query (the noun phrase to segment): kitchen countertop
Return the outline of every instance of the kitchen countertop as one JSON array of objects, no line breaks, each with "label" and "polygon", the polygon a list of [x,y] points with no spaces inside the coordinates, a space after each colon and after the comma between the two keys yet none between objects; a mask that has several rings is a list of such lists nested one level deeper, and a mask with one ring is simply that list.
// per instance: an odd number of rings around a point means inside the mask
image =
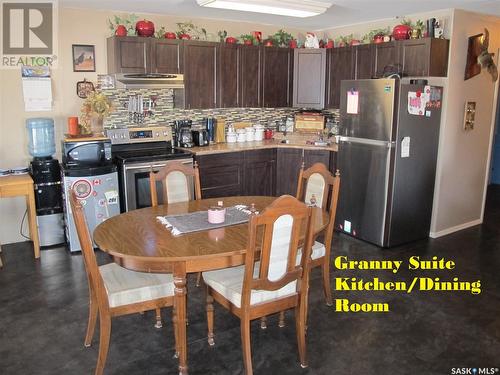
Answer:
[{"label": "kitchen countertop", "polygon": [[202,147],[184,148],[182,149],[195,155],[206,155],[224,153],[263,149],[282,148],[291,148],[311,150],[324,150],[337,152],[337,144],[332,144],[329,146],[318,146],[302,143],[293,143],[285,144],[273,139],[274,140],[267,140],[250,142],[232,143],[220,143]]}]

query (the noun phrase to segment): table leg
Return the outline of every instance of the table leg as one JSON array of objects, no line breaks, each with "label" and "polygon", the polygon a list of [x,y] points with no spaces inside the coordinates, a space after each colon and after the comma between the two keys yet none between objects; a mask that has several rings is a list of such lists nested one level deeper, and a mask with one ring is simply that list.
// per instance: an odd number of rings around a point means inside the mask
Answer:
[{"label": "table leg", "polygon": [[186,320],[186,299],[187,295],[186,284],[186,272],[185,263],[181,262],[174,265],[174,270],[173,274],[175,287],[174,292],[175,294],[174,298],[175,312],[177,323],[177,338],[178,342],[177,345],[179,352],[179,374],[182,375],[188,374],[187,357],[187,343]]},{"label": "table leg", "polygon": [[40,258],[40,249],[38,229],[37,221],[36,216],[36,208],[35,204],[34,191],[31,189],[26,198],[27,210],[29,224],[30,232],[30,236],[33,242],[34,252],[35,258]]}]

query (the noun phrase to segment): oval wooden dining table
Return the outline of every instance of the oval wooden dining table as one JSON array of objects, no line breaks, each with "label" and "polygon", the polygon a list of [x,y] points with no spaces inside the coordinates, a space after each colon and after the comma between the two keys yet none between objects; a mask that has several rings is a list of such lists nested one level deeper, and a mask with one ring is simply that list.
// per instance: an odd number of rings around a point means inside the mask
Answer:
[{"label": "oval wooden dining table", "polygon": [[[207,199],[145,208],[127,212],[110,218],[96,227],[93,238],[98,247],[103,251],[110,254],[116,263],[128,269],[144,272],[172,272],[174,280],[174,319],[177,319],[177,341],[176,346],[179,352],[179,374],[188,374],[187,357],[186,310],[186,274],[235,266],[243,264],[247,245],[248,223],[201,231],[175,236],[156,217],[206,210],[220,201],[227,207],[239,204],[250,206],[254,203],[257,210],[262,211],[278,197],[256,196],[239,196],[234,197]],[[328,216],[318,207],[314,212],[315,233],[322,231],[328,224]]]}]

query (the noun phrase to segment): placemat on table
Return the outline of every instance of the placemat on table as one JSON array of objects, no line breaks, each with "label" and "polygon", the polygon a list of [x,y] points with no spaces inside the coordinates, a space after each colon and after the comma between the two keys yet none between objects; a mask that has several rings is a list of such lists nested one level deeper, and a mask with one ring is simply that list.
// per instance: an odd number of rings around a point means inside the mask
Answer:
[{"label": "placemat on table", "polygon": [[249,219],[250,211],[246,205],[235,205],[237,206],[227,207],[224,223],[216,224],[212,224],[208,222],[208,211],[200,211],[184,214],[176,215],[158,216],[157,219],[170,230],[174,236],[194,232],[219,228],[222,227],[246,223]]}]

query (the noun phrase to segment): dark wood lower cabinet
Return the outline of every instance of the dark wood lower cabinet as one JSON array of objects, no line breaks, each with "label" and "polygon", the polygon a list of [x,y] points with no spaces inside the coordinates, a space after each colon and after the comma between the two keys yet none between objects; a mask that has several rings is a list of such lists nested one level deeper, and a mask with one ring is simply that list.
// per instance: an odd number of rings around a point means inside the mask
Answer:
[{"label": "dark wood lower cabinet", "polygon": [[243,152],[235,152],[233,153],[224,153],[218,154],[197,156],[196,159],[199,165],[200,178],[202,194],[202,198],[209,198],[241,195],[243,184],[243,172],[244,168],[243,161]]},{"label": "dark wood lower cabinet", "polygon": [[313,164],[318,163],[322,163],[326,165],[328,169],[329,168],[330,162],[330,152],[325,150],[305,150],[304,155],[304,159],[305,169],[306,169],[312,166]]},{"label": "dark wood lower cabinet", "polygon": [[276,185],[276,196],[287,194],[294,196],[296,195],[298,180],[298,176],[301,166],[303,160],[304,150],[289,148],[277,149],[277,162]]},{"label": "dark wood lower cabinet", "polygon": [[308,150],[283,148],[277,150],[277,161],[276,184],[276,195],[279,196],[285,194],[295,196],[297,191],[298,179],[300,169],[303,162],[306,169],[319,162],[324,164],[331,170],[332,161],[334,161],[336,153],[325,150]]},{"label": "dark wood lower cabinet", "polygon": [[236,152],[197,156],[196,159],[199,165],[200,177],[203,198],[209,198],[229,196],[248,195],[263,195],[270,196],[274,195],[275,190],[276,160],[276,149],[260,150]]},{"label": "dark wood lower cabinet", "polygon": [[245,195],[253,195],[280,196],[286,194],[295,196],[298,182],[299,171],[303,162],[307,168],[318,162],[324,163],[334,174],[336,162],[336,153],[325,150],[307,150],[291,148],[279,148],[205,155],[197,156],[196,159],[199,165],[202,194],[203,198]]},{"label": "dark wood lower cabinet", "polygon": [[270,196],[274,195],[275,189],[276,153],[276,149],[265,149],[263,150],[248,151],[244,152],[244,184],[243,195],[261,195]]}]

